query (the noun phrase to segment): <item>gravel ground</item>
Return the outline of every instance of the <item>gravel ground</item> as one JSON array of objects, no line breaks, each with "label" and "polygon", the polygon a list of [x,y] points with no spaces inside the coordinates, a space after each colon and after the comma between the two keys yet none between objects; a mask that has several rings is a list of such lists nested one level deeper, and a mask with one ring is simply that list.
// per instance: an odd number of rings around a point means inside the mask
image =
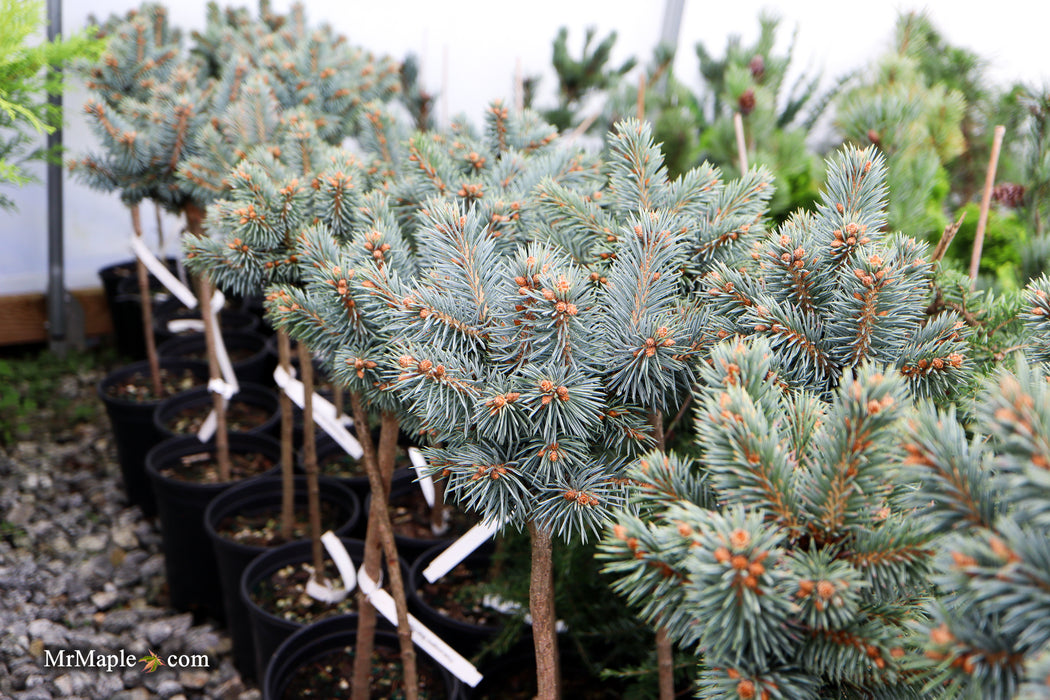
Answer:
[{"label": "gravel ground", "polygon": [[[22,431],[0,453],[0,697],[27,700],[66,698],[125,700],[211,698],[254,700],[261,697],[257,688],[245,684],[232,664],[230,637],[217,624],[194,624],[191,614],[181,614],[168,607],[157,523],[144,518],[137,507],[128,507],[105,411],[100,407],[72,426],[45,405],[36,410],[31,440]],[[53,395],[68,400],[99,404],[94,387],[105,371],[101,368],[63,377]],[[149,673],[140,659],[152,651],[165,665]]]}]

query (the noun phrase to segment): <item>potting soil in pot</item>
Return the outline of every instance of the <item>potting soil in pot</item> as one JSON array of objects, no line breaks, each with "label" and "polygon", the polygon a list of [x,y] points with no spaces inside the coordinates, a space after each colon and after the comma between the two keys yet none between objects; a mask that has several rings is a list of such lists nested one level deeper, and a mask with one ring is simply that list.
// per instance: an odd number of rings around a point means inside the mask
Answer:
[{"label": "potting soil in pot", "polygon": [[417,595],[436,611],[452,619],[474,625],[489,626],[502,626],[508,619],[507,615],[483,603],[486,596],[492,589],[486,584],[490,579],[487,559],[474,563],[461,563],[439,579],[432,583],[424,581],[417,589]]},{"label": "potting soil in pot", "polygon": [[111,397],[128,401],[149,402],[165,398],[201,385],[202,381],[189,369],[174,370],[160,367],[160,379],[163,391],[159,397],[154,392],[148,369],[141,372],[136,372],[123,380],[112,384],[106,387],[106,394]]},{"label": "potting soil in pot", "polygon": [[[159,473],[168,478],[201,484],[220,483],[218,463],[213,452],[204,452],[182,456],[179,466],[162,468]],[[274,461],[264,455],[255,453],[230,452],[231,481],[241,480],[262,474],[274,467]]]},{"label": "potting soil in pot", "polygon": [[[264,424],[272,415],[272,411],[254,404],[234,399],[227,406],[227,422],[228,430],[240,432],[248,432]],[[201,426],[213,408],[210,403],[203,403],[198,405],[188,406],[179,411],[165,422],[165,427],[176,434],[195,434],[200,430]]]},{"label": "potting soil in pot", "polygon": [[[395,535],[418,540],[431,540],[438,539],[431,530],[430,509],[418,485],[414,484],[406,493],[392,496],[390,502],[392,524]],[[455,539],[463,534],[478,522],[478,518],[471,514],[463,513],[454,505],[446,503],[445,507],[449,515],[449,528],[439,539]]]},{"label": "potting soil in pot", "polygon": [[[252,597],[255,603],[266,610],[291,622],[305,625],[329,617],[357,612],[356,595],[352,592],[341,602],[334,604],[319,601],[307,594],[306,587],[313,571],[312,566],[291,564],[278,569],[272,576],[263,579],[252,592]],[[337,587],[342,585],[339,572],[332,562],[326,559],[324,574],[325,580]]]},{"label": "potting soil in pot", "polygon": [[[308,516],[305,505],[297,504],[294,514],[293,534],[289,540],[280,533],[280,512],[278,507],[260,512],[246,513],[222,519],[216,528],[217,533],[224,539],[252,547],[274,547],[289,541],[310,537]],[[326,500],[322,500],[320,505],[321,531],[336,530],[346,524],[346,511]]]},{"label": "potting soil in pot", "polygon": [[[301,698],[322,698],[326,700],[351,697],[351,683],[354,661],[354,647],[348,646],[341,650],[333,651],[318,659],[297,668],[281,696],[285,700],[297,700]],[[395,700],[404,697],[400,654],[397,650],[376,646],[372,656],[371,697]],[[447,698],[444,681],[422,654],[417,654],[420,700]]]}]

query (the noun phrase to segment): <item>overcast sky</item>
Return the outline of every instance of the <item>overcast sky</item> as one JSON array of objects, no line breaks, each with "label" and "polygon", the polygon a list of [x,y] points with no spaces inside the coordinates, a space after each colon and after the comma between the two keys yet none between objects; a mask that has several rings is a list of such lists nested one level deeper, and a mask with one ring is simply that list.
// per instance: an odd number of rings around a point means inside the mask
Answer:
[{"label": "overcast sky", "polygon": [[[645,62],[659,36],[664,10],[664,0],[528,0],[521,2],[462,0],[352,0],[341,2],[307,1],[310,21],[328,20],[354,43],[399,58],[412,50],[422,58],[425,87],[445,93],[437,115],[465,113],[477,122],[490,99],[510,98],[517,64],[525,74],[542,74],[539,106],[551,103],[555,81],[550,65],[551,43],[560,25],[570,27],[570,53],[578,55],[586,26],[596,26],[599,37],[614,29],[619,33],[613,63],[633,55]],[[964,0],[931,0],[923,4],[878,1],[851,7],[841,0],[811,0],[779,3],[750,0],[685,0],[676,65],[677,76],[692,87],[700,86],[694,46],[700,40],[716,55],[721,55],[729,34],[740,34],[746,43],[757,37],[759,13],[764,9],[781,16],[780,46],[785,49],[796,29],[795,70],[822,71],[827,82],[861,65],[889,46],[898,12],[925,9],[951,43],[969,48],[987,59],[990,78],[1005,83],[1018,80],[1050,85],[1050,2],[1002,0],[981,3]],[[68,288],[97,287],[96,269],[127,257],[128,216],[118,201],[66,180],[66,279]],[[14,196],[21,210],[16,215],[0,211],[0,236],[10,252],[0,259],[0,294],[46,289],[46,196],[43,184],[24,188]],[[138,5],[126,0],[64,0],[64,25],[68,31],[84,25],[89,12],[103,17]],[[190,30],[204,25],[206,0],[181,0],[170,5],[173,22]],[[75,113],[85,96],[81,93],[69,96],[70,118],[66,143],[73,155],[83,150],[89,134]],[[288,0],[273,0],[274,9],[284,11],[291,4]],[[172,219],[167,230],[177,230]]]}]

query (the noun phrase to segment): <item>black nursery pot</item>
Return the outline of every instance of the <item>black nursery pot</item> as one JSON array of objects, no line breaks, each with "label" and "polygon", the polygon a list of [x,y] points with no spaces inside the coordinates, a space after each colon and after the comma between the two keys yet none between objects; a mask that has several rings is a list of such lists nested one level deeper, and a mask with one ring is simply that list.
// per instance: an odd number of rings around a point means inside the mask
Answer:
[{"label": "black nursery pot", "polygon": [[[231,403],[241,402],[260,409],[269,416],[264,422],[252,428],[240,431],[249,434],[264,434],[278,437],[280,420],[279,401],[275,392],[261,385],[245,383],[240,385],[240,391],[231,397]],[[168,427],[168,422],[180,412],[187,409],[197,409],[206,413],[213,403],[212,395],[207,387],[199,387],[168,398],[157,405],[153,415],[154,428],[158,434],[168,437],[179,436]]]},{"label": "black nursery pot", "polygon": [[[204,527],[211,542],[219,568],[223,605],[233,644],[234,660],[242,675],[250,679],[256,677],[255,658],[249,615],[240,595],[240,583],[242,574],[254,558],[267,551],[267,547],[245,544],[225,538],[218,533],[225,519],[242,515],[248,516],[269,513],[278,521],[282,496],[282,479],[278,476],[249,480],[230,489],[211,501],[204,515]],[[333,530],[340,536],[349,534],[357,524],[361,514],[361,503],[354,493],[334,480],[321,477],[319,483],[321,503],[337,507],[339,515],[335,519],[342,524]],[[296,476],[294,497],[296,512],[305,512],[307,503],[306,478],[301,476]]]},{"label": "black nursery pot", "polygon": [[[261,672],[268,664],[275,651],[285,639],[305,625],[278,615],[258,603],[253,594],[258,585],[286,566],[310,563],[312,559],[312,543],[308,539],[288,543],[277,548],[266,551],[255,558],[243,572],[240,584],[240,597],[249,614],[254,643],[256,668]],[[363,540],[345,538],[341,540],[349,555],[356,571],[362,565],[365,545]],[[409,570],[404,560],[400,560],[402,579],[408,586]],[[381,627],[390,627],[383,617],[377,615],[377,624]],[[384,556],[383,567],[384,581],[386,569]],[[356,612],[347,616],[356,618]],[[348,595],[355,596],[357,591],[353,591]]]},{"label": "black nursery pot", "polygon": [[[447,533],[439,536],[428,534],[424,537],[409,536],[397,533],[398,525],[394,522],[395,541],[399,555],[409,562],[413,562],[430,549],[441,546],[447,547],[463,534],[450,527]],[[417,498],[422,500],[421,486],[414,480],[416,474],[412,471],[411,478],[400,487],[392,485],[390,501],[387,505],[393,519],[395,515],[395,505],[402,499]],[[366,516],[370,507],[371,493],[364,500],[364,505]],[[446,507],[457,508],[454,504],[446,500]]]},{"label": "black nursery pot", "polygon": [[[318,428],[318,435],[316,452],[319,465],[325,460],[335,460],[340,459],[353,460],[337,442]],[[355,476],[338,476],[328,473],[327,475],[338,480],[357,494],[362,501],[367,498],[371,491],[370,483],[367,475]],[[398,493],[405,492],[411,487],[416,475],[411,466],[398,467],[395,463],[395,470],[392,477],[391,492]],[[378,430],[373,437],[374,442],[378,445]],[[355,429],[351,427],[350,432],[356,434]],[[303,464],[302,455],[298,463]]]},{"label": "black nursery pot", "polygon": [[[137,374],[148,376],[150,370],[148,361],[141,361],[119,368],[98,383],[97,392],[106,409],[111,425],[126,492],[130,503],[139,506],[146,517],[153,517],[157,511],[151,484],[145,470],[146,454],[164,438],[154,427],[153,416],[155,410],[162,400],[155,400],[139,402],[111,396],[109,390]],[[198,361],[171,359],[161,359],[160,369],[178,373],[187,370],[203,384],[208,374],[207,365]]]},{"label": "black nursery pot", "polygon": [[[286,689],[298,669],[330,655],[336,655],[352,659],[352,655],[343,651],[347,647],[353,647],[356,639],[356,616],[341,616],[323,620],[303,628],[286,639],[274,654],[266,670],[262,686],[262,696],[264,700],[282,700],[285,696]],[[460,682],[423,652],[417,648],[418,663],[430,665],[437,678],[436,687],[426,689],[431,698],[445,697],[452,698],[459,696]],[[399,646],[396,633],[376,630],[375,646],[397,650]]]},{"label": "black nursery pot", "polygon": [[[166,309],[156,315],[154,319],[154,331],[158,342],[162,343],[182,333],[176,333],[168,328],[168,322],[176,319],[197,320],[201,319],[199,307],[191,310],[181,307],[173,310]],[[219,312],[219,326],[223,332],[230,330],[257,330],[260,324],[258,317],[247,311],[238,309],[224,308]],[[185,333],[193,333],[202,331],[185,331]]]},{"label": "black nursery pot", "polygon": [[[411,567],[406,592],[411,611],[427,626],[465,657],[471,657],[502,631],[503,626],[496,624],[488,625],[476,624],[452,618],[433,607],[425,595],[420,595],[420,590],[428,583],[422,574],[432,561],[448,547],[443,543],[428,550],[416,559]],[[484,545],[467,556],[462,563],[472,570],[486,571],[492,556],[492,545]]]},{"label": "black nursery pot", "polygon": [[[230,354],[241,350],[249,356],[231,363],[239,382],[259,384],[265,386],[273,386],[273,370],[276,364],[268,351],[266,337],[260,333],[250,330],[229,330],[222,333],[223,343]],[[158,353],[164,357],[174,357],[196,359],[206,358],[206,345],[204,333],[188,333],[174,336],[158,346]]]},{"label": "black nursery pot", "polygon": [[[118,281],[115,294],[110,310],[118,351],[129,357],[142,358],[146,356],[146,351],[142,319],[141,296],[138,285],[138,281],[133,269],[132,275]],[[173,313],[183,307],[182,303],[170,293],[158,279],[150,275],[148,278],[151,303],[154,317]]]},{"label": "black nursery pot", "polygon": [[[239,482],[199,483],[165,476],[161,471],[181,464],[183,457],[204,453],[214,453],[214,441],[203,444],[194,436],[182,436],[163,441],[148,453],[146,460],[146,470],[152,482],[157,498],[167,579],[172,608],[192,612],[200,619],[209,616],[222,620],[224,616],[218,570],[212,546],[204,527],[204,513],[210,501]],[[274,465],[264,473],[274,473],[280,470],[280,443],[269,436],[229,433],[231,454],[261,454]]]}]

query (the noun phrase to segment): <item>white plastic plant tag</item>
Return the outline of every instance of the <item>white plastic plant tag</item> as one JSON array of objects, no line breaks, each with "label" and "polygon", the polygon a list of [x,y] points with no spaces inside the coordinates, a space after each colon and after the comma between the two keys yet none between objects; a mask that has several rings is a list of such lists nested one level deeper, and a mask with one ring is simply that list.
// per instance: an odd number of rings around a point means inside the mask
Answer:
[{"label": "white plastic plant tag", "polygon": [[204,332],[204,322],[199,319],[174,319],[167,322],[167,326],[169,331],[176,334],[189,331],[196,332]]},{"label": "white plastic plant tag", "polygon": [[435,489],[433,481],[429,473],[429,465],[419,449],[411,446],[408,450],[408,455],[415,471],[417,475],[417,479],[425,499],[430,508],[434,508],[435,498]]},{"label": "white plastic plant tag", "polygon": [[228,400],[239,391],[239,387],[236,384],[232,385],[228,383],[223,379],[217,378],[209,380],[207,387],[210,391],[222,395],[224,399]]},{"label": "white plastic plant tag", "polygon": [[352,562],[342,543],[334,533],[329,530],[321,536],[321,540],[340,573],[344,584],[342,588],[336,588],[327,582],[323,584],[318,583],[312,574],[306,586],[306,593],[313,598],[328,604],[336,604],[343,601],[356,586],[356,577]]},{"label": "white plastic plant tag", "polygon": [[[416,618],[409,613],[408,620],[412,633],[412,641],[458,678],[471,687],[476,687],[483,677],[474,666]],[[376,609],[396,627],[398,624],[394,599],[385,591],[380,588],[366,575],[363,565],[356,574],[362,590]]]},{"label": "white plastic plant tag", "polygon": [[211,299],[211,313],[216,314],[221,310],[225,303],[225,296],[221,290],[215,290]]},{"label": "white plastic plant tag", "polygon": [[503,523],[498,521],[487,521],[475,525],[434,559],[423,573],[428,582],[433,583],[450,571],[499,530]]},{"label": "white plastic plant tag", "polygon": [[350,592],[357,586],[356,573],[351,559],[342,542],[335,533],[330,530],[321,535],[321,540],[336,566],[343,580],[345,591]]},{"label": "white plastic plant tag", "polygon": [[[334,406],[315,393],[313,397],[314,415],[314,422],[328,434],[354,459],[360,459],[363,455],[363,448],[353,435],[347,431],[343,424],[339,422],[335,415]],[[289,396],[296,405],[303,408],[305,402],[303,384],[289,375],[283,368],[277,367],[274,372],[274,380],[284,393]],[[325,404],[333,407],[329,410],[324,408]]]},{"label": "white plastic plant tag", "polygon": [[197,299],[193,292],[168,270],[166,266],[157,258],[153,254],[137,236],[131,235],[131,248],[137,258],[142,261],[149,271],[175,296],[186,306],[191,309],[197,306]]},{"label": "white plastic plant tag", "polygon": [[321,585],[312,576],[308,581],[304,591],[312,598],[326,604],[333,605],[340,603],[346,599],[348,592],[345,588],[334,588],[328,581]]},{"label": "white plastic plant tag", "polygon": [[204,443],[208,442],[215,433],[217,428],[217,415],[213,408],[202,423],[197,435],[200,442]]},{"label": "white plastic plant tag", "polygon": [[[221,333],[217,332],[213,334],[215,340],[214,344],[220,370],[223,378],[223,382],[231,391],[231,396],[239,390],[239,385]],[[212,327],[218,332],[218,326],[216,322]],[[229,399],[230,395],[225,397]]]}]

